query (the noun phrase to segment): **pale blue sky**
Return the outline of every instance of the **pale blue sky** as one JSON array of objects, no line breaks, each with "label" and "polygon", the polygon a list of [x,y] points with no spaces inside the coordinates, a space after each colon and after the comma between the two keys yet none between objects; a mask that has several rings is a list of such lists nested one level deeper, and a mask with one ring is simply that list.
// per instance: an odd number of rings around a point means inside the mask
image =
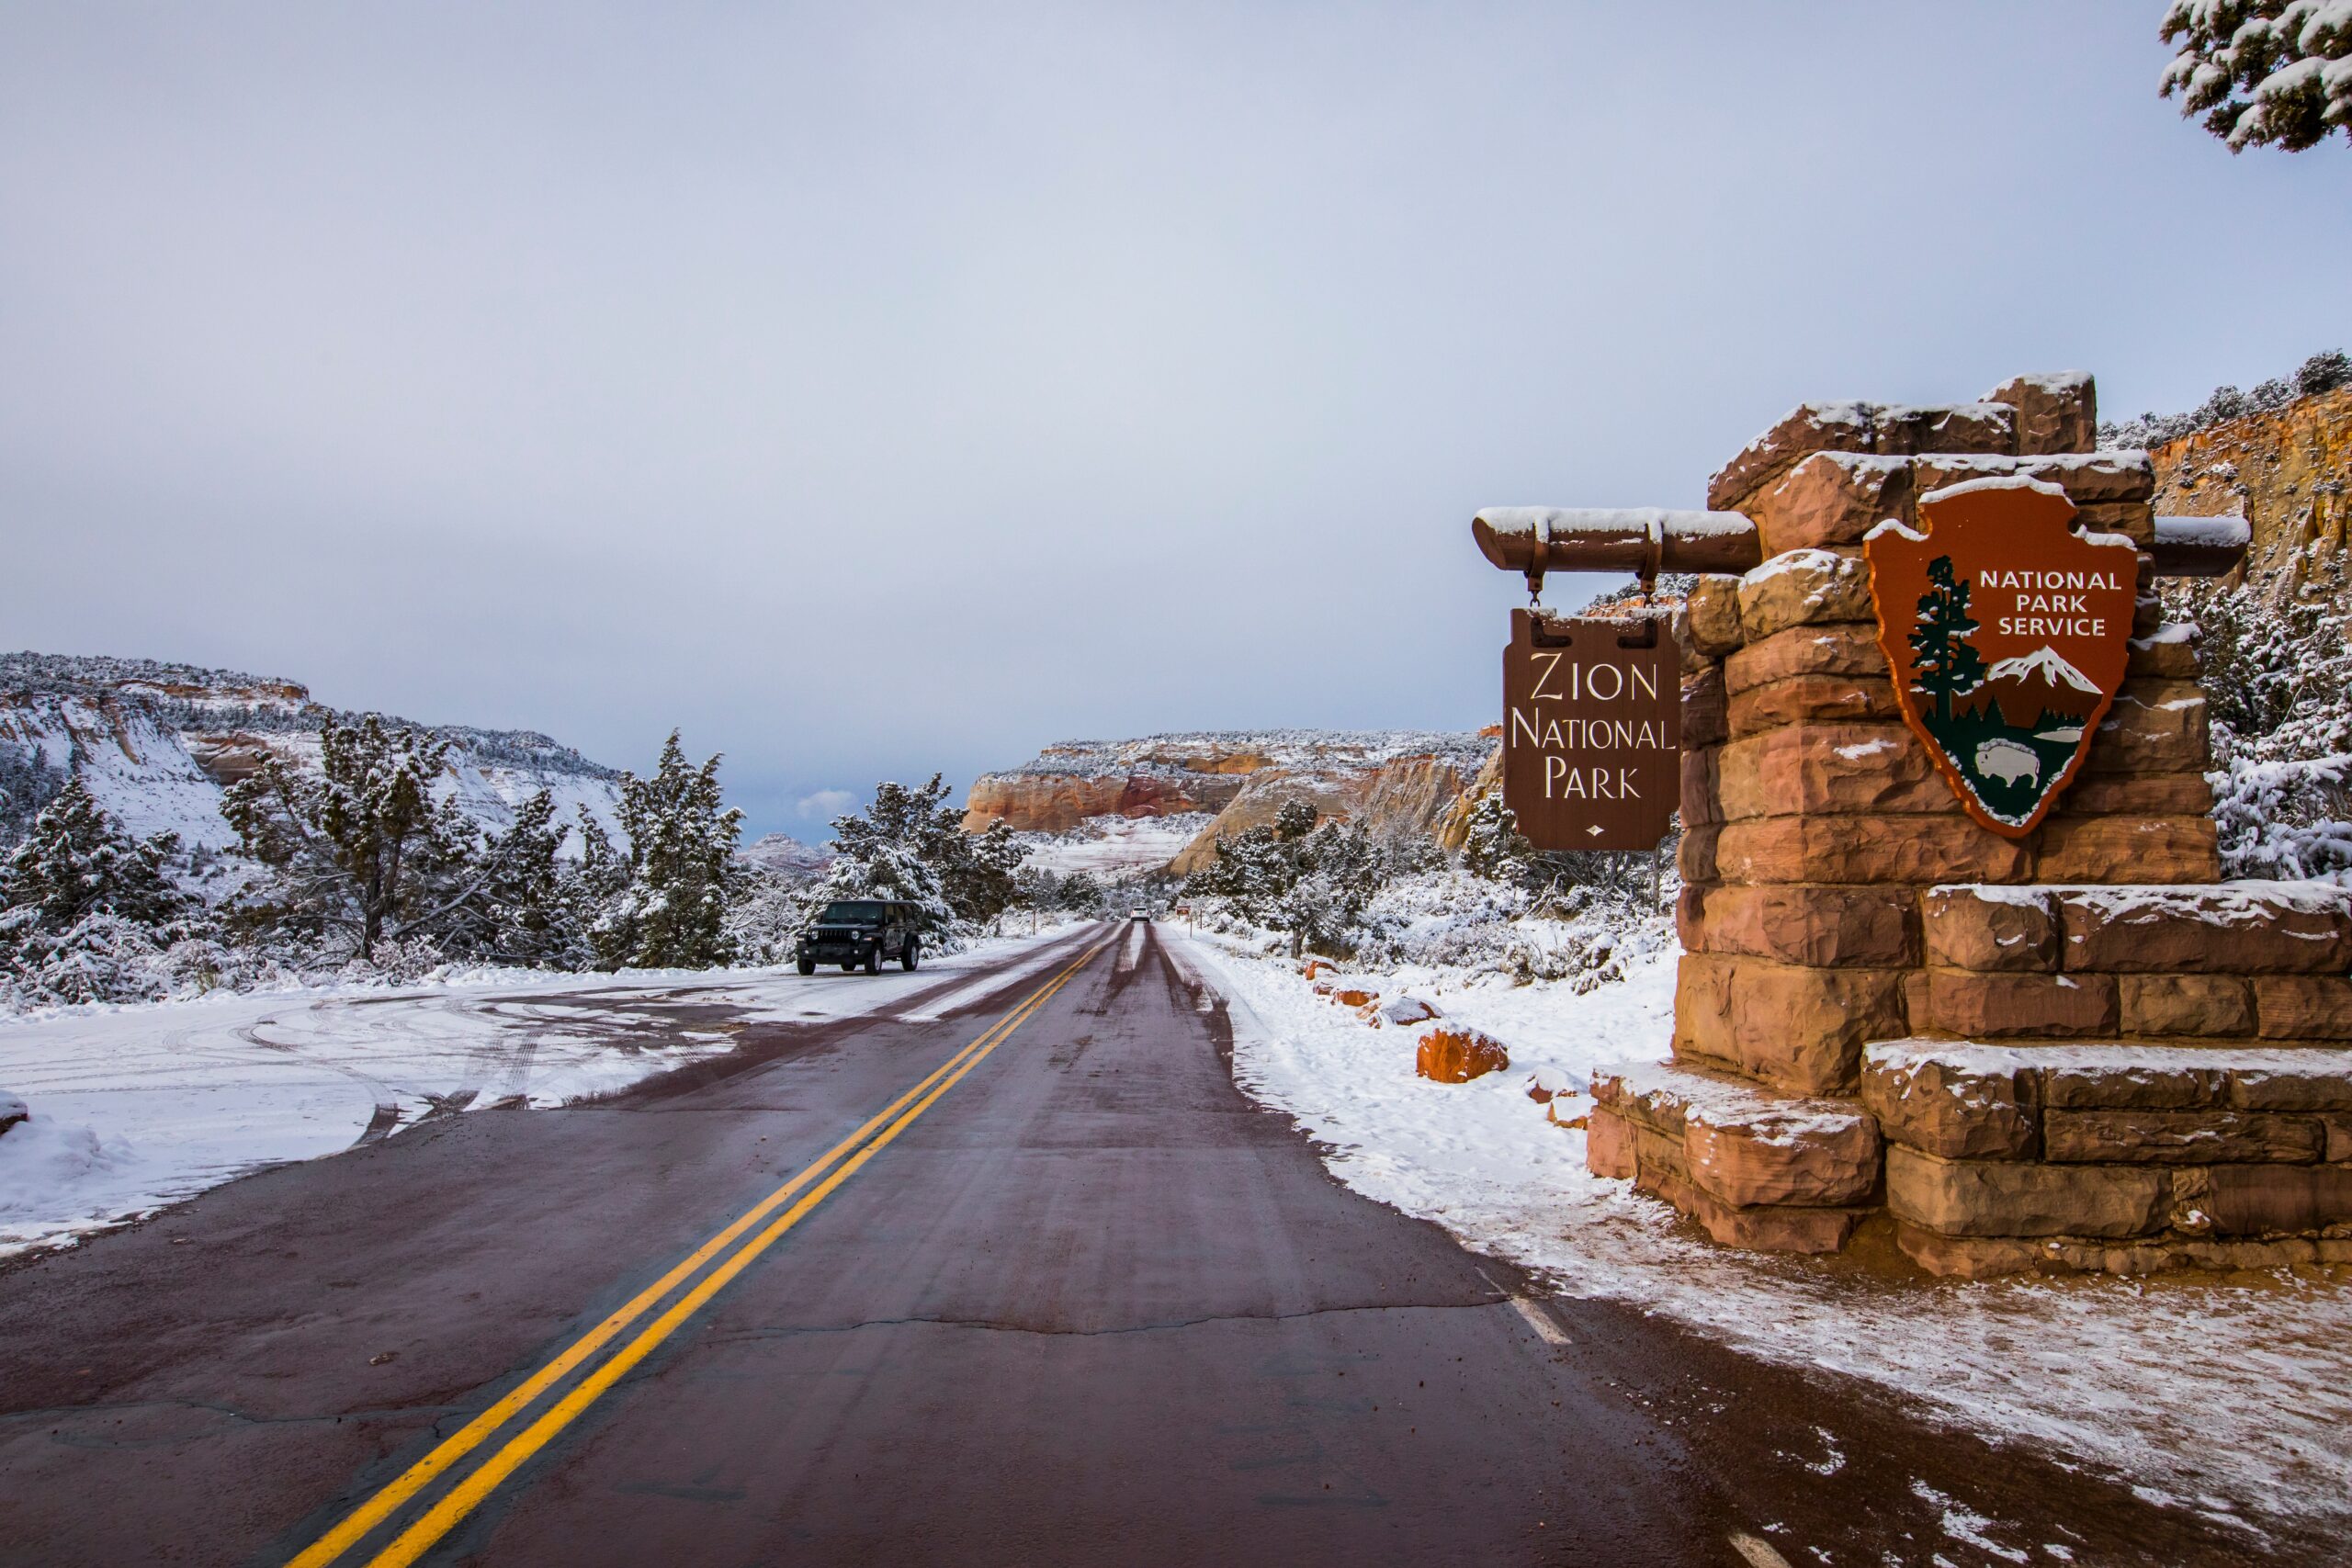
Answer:
[{"label": "pale blue sky", "polygon": [[1466,522],[1481,503],[1698,504],[1710,470],[1792,402],[1812,396],[1964,399],[2024,368],[2090,367],[2110,415],[2194,405],[2215,382],[2252,383],[2352,339],[2352,162],[2345,146],[2233,157],[2155,96],[2161,2],[1661,6],[0,6],[0,645],[183,659],[291,675],[335,704],[547,731],[609,761],[643,767],[673,724],[696,752],[720,749],[754,826],[812,833],[801,798],[942,768],[959,783],[1059,738],[1268,725],[1471,728],[1491,719],[1510,581],[1476,557]]}]

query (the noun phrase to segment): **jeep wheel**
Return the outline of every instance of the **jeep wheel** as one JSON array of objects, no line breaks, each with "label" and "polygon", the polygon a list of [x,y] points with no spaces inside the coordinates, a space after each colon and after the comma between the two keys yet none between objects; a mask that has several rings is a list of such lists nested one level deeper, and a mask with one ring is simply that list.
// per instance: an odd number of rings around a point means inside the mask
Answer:
[{"label": "jeep wheel", "polygon": [[798,974],[805,976],[813,975],[816,967],[815,960],[806,956],[797,959],[796,965]]},{"label": "jeep wheel", "polygon": [[912,972],[917,968],[919,961],[919,942],[910,936],[904,943],[900,961],[904,971]]},{"label": "jeep wheel", "polygon": [[880,943],[876,943],[868,948],[864,963],[865,971],[869,975],[878,974],[880,965]]}]

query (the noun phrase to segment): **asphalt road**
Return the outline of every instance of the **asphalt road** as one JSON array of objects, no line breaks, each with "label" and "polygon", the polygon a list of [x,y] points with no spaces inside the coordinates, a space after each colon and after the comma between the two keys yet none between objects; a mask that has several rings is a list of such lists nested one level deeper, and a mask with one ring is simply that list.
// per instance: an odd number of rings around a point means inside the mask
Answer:
[{"label": "asphalt road", "polygon": [[0,1562],[16,1563],[1455,1563],[1715,1564],[2052,1562],[2179,1563],[2299,1561],[2313,1543],[2250,1540],[2135,1499],[2126,1487],[1932,1427],[1874,1391],[1758,1365],[1612,1304],[1540,1300],[1514,1272],[1332,1182],[1302,1135],[1233,1089],[1226,1014],[1148,929],[1100,926],[1064,940],[1058,962],[945,1021],[919,1022],[920,991],[867,1019],[750,1031],[742,1048],[600,1103],[555,1111],[482,1111],[225,1186],[153,1222],[0,1274]]}]

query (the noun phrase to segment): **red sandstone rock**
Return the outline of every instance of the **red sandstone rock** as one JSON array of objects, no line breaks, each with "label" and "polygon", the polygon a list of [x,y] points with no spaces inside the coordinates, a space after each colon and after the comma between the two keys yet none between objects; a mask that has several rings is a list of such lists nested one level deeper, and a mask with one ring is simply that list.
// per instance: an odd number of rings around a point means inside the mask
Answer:
[{"label": "red sandstone rock", "polygon": [[1743,641],[1738,599],[1740,579],[1727,575],[1702,575],[1685,600],[1689,644],[1708,660],[1720,659],[1737,649]]},{"label": "red sandstone rock", "polygon": [[2119,981],[2121,1030],[2127,1035],[2242,1035],[2253,1032],[2254,1018],[2250,989],[2245,980],[2227,976],[2126,974]]},{"label": "red sandstone rock", "polygon": [[1776,964],[1754,957],[1685,953],[1678,974],[1675,1050],[1724,1063],[1790,1092],[1812,1095],[1841,1092],[1852,1087],[1863,1041],[1902,1033],[1901,971],[1888,969],[1816,968]]},{"label": "red sandstone rock", "polygon": [[1510,1066],[1510,1057],[1503,1043],[1482,1032],[1462,1026],[1442,1026],[1429,1030],[1421,1037],[1418,1048],[1416,1068],[1418,1075],[1440,1083],[1459,1084]]},{"label": "red sandstone rock", "polygon": [[1726,820],[1804,814],[1820,815],[1868,812],[1894,815],[1918,813],[1958,815],[1962,807],[1916,739],[1900,724],[1812,725],[1787,726],[1753,738],[1734,740],[1723,748],[1716,765],[1720,806]]},{"label": "red sandstone rock", "polygon": [[2142,1050],[2120,1047],[2070,1052],[2041,1072],[2043,1103],[2056,1109],[2177,1110],[2222,1105],[2228,1094],[2228,1070],[2205,1055],[2155,1048]]},{"label": "red sandstone rock", "polygon": [[2118,1022],[2117,991],[2113,976],[2096,975],[1990,974],[1941,968],[1929,972],[1929,1029],[1978,1039],[2036,1035],[2081,1037],[2113,1033]]},{"label": "red sandstone rock", "polygon": [[2145,774],[2079,774],[2064,797],[2064,812],[2069,816],[2128,815],[2144,817],[2197,817],[2209,813],[2212,805],[2211,789],[2201,772]]},{"label": "red sandstone rock", "polygon": [[2213,1166],[2203,1173],[2209,1185],[2199,1204],[2211,1218],[2214,1234],[2226,1236],[2309,1233],[2352,1221],[2352,1168],[2334,1165],[2293,1166],[2267,1164]]},{"label": "red sandstone rock", "polygon": [[2209,817],[2084,817],[2063,812],[2047,818],[2035,834],[2034,878],[2041,882],[2159,885],[2219,881],[2218,831]]},{"label": "red sandstone rock", "polygon": [[2064,931],[2064,963],[2068,968],[2128,972],[2295,973],[2340,975],[2352,964],[2352,892],[2317,884],[2251,883],[2188,888],[2087,888],[2062,890],[2059,898]]},{"label": "red sandstone rock", "polygon": [[1874,624],[1850,626],[1795,627],[1748,644],[1724,660],[1725,690],[1731,695],[1768,683],[1806,675],[1890,677],[1889,668],[1877,642]]},{"label": "red sandstone rock", "polygon": [[1905,817],[1784,817],[1728,823],[1711,845],[1713,872],[1721,881],[1747,883],[1897,883],[1916,886],[1963,882],[2021,883],[2031,874],[2030,853],[2024,844],[1996,835],[1956,814]]},{"label": "red sandstone rock", "polygon": [[1839,549],[1807,547],[1774,556],[1742,578],[1738,590],[1739,621],[1746,637],[1758,642],[1789,627],[1869,621],[1872,615],[1867,570],[1857,546]]},{"label": "red sandstone rock", "polygon": [[1834,402],[1801,405],[1781,417],[1772,427],[1755,439],[1711,479],[1707,493],[1710,510],[1735,511],[1759,489],[1771,483],[1804,457],[1821,450],[1871,451],[1872,405]]},{"label": "red sandstone rock", "polygon": [[1836,723],[1900,719],[1900,710],[1889,679],[1866,676],[1800,675],[1750,688],[1729,699],[1725,716],[1727,733],[1734,739],[1755,736],[1786,725],[1805,722]]},{"label": "red sandstone rock", "polygon": [[2030,1156],[2036,1142],[2038,1079],[2031,1070],[1981,1052],[1939,1053],[1929,1041],[1874,1043],[1863,1054],[1860,1096],[1888,1140],[1946,1158],[2013,1159]]},{"label": "red sandstone rock", "polygon": [[1723,674],[1719,669],[1711,669],[1683,680],[1680,690],[1680,725],[1682,744],[1687,747],[1705,747],[1718,744],[1726,738],[1725,712],[1726,697]]},{"label": "red sandstone rock", "polygon": [[1889,1209],[1903,1223],[1947,1235],[2025,1237],[2051,1235],[2123,1237],[2143,1234],[2161,1225],[2168,1189],[2164,1172],[2145,1167],[2056,1166],[2035,1163],[1943,1160],[1897,1145],[1887,1149],[1886,1175]]},{"label": "red sandstone rock", "polygon": [[2073,1111],[2052,1108],[2043,1114],[2043,1158],[2052,1162],[2133,1162],[2210,1165],[2219,1163],[2314,1163],[2325,1146],[2324,1130],[2315,1119],[2220,1110],[2185,1111]]},{"label": "red sandstone rock", "polygon": [[1913,464],[1905,457],[1825,452],[1804,458],[1773,485],[1759,492],[1747,510],[1758,523],[1760,546],[1768,558],[1798,547],[1859,545],[1875,524],[1891,517],[1908,524],[1913,519]]},{"label": "red sandstone rock", "polygon": [[1685,748],[1680,756],[1679,794],[1681,819],[1686,826],[1712,824],[1722,820],[1718,793],[1717,765],[1720,748]]},{"label": "red sandstone rock", "polygon": [[2007,403],[2015,409],[2016,452],[2025,456],[2093,452],[2097,445],[2097,406],[2095,378],[2084,371],[2017,377],[1984,395],[1983,401]]},{"label": "red sandstone rock", "polygon": [[1732,886],[1704,891],[1688,906],[1699,914],[1683,943],[1690,951],[1752,954],[1791,964],[1821,967],[1852,965],[1899,967],[1917,962],[1917,942],[1911,927],[1912,898],[1907,889],[1873,886]]},{"label": "red sandstone rock", "polygon": [[1612,1179],[1630,1179],[1635,1175],[1632,1128],[1626,1121],[1597,1106],[1590,1113],[1587,1132],[1587,1167],[1592,1174]]},{"label": "red sandstone rock", "polygon": [[1351,1009],[1362,1009],[1377,1000],[1380,994],[1376,991],[1353,987],[1334,989],[1330,998],[1338,1006]]},{"label": "red sandstone rock", "polygon": [[1928,961],[1939,965],[1982,972],[2048,972],[2057,968],[2060,930],[2053,897],[2046,891],[2030,887],[1996,888],[1964,885],[1932,887],[1921,898],[1921,922]]},{"label": "red sandstone rock", "polygon": [[1420,998],[1407,996],[1395,998],[1377,1010],[1378,1021],[1392,1026],[1405,1027],[1435,1019],[1442,1015],[1435,1004]]},{"label": "red sandstone rock", "polygon": [[2172,773],[2202,770],[2210,760],[2210,710],[2202,690],[2191,682],[2127,678],[2106,716],[2102,719],[2083,765],[2086,773]]},{"label": "red sandstone rock", "polygon": [[2352,1040],[2352,979],[2338,976],[2259,976],[2253,980],[2260,1036],[2270,1039]]}]

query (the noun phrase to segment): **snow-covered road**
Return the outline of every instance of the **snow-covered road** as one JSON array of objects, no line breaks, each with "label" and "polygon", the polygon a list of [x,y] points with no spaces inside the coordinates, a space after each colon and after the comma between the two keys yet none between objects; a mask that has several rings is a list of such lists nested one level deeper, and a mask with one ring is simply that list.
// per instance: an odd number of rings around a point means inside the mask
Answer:
[{"label": "snow-covered road", "polygon": [[322,1156],[440,1115],[511,1101],[543,1107],[605,1093],[729,1047],[745,1024],[820,1021],[866,1014],[970,973],[928,1008],[934,1015],[978,999],[990,986],[974,972],[998,969],[1057,934],[992,940],[910,973],[802,977],[787,970],[514,976],[400,990],[355,988],[213,996],[185,1003],[96,1010],[0,1023],[0,1089],[28,1102],[32,1118],[0,1136],[0,1258],[51,1245],[159,1208],[261,1166]]}]

